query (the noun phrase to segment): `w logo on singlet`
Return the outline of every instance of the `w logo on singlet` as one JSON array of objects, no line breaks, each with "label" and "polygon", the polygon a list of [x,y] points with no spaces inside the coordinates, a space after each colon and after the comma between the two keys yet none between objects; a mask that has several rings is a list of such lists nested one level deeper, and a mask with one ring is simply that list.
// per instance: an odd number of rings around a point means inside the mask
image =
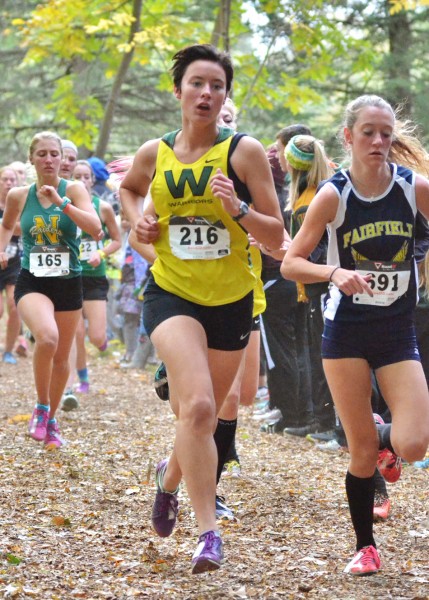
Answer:
[{"label": "w logo on singlet", "polygon": [[46,245],[46,238],[49,244],[54,245],[58,245],[60,242],[60,238],[61,232],[58,228],[58,223],[61,215],[49,215],[49,223],[47,223],[42,216],[36,216],[33,218],[34,224],[30,231],[31,235],[35,238],[34,241],[35,245]]},{"label": "w logo on singlet", "polygon": [[190,189],[194,197],[203,196],[213,169],[213,167],[205,166],[202,171],[201,175],[198,182],[196,181],[194,173],[192,169],[188,168],[183,169],[177,183],[174,179],[172,171],[165,171],[165,179],[171,196],[176,199],[184,197],[185,184],[188,183]]}]

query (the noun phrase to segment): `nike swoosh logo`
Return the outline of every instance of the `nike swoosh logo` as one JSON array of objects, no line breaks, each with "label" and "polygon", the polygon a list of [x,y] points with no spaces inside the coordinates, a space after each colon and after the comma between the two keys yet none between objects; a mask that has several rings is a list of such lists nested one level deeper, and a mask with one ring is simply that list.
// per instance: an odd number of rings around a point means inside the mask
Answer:
[{"label": "nike swoosh logo", "polygon": [[205,163],[210,163],[215,161],[219,159],[217,158],[213,158],[215,159],[207,159],[206,158]]},{"label": "nike swoosh logo", "polygon": [[244,340],[245,338],[249,336],[250,332],[250,331],[245,334],[243,334],[240,336],[240,340]]}]

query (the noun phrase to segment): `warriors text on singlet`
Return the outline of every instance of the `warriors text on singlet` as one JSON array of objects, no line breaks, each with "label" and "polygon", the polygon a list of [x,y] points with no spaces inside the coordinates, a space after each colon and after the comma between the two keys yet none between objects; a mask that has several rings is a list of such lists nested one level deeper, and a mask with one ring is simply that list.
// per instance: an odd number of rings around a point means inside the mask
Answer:
[{"label": "warriors text on singlet", "polygon": [[[251,263],[247,233],[223,208],[221,200],[213,196],[209,181],[219,167],[225,175],[230,176],[230,156],[236,137],[229,128],[220,128],[220,133],[213,147],[192,164],[186,164],[179,161],[174,152],[174,142],[178,131],[168,134],[160,141],[156,164],[156,171],[151,187],[151,193],[160,229],[160,236],[154,245],[157,253],[157,258],[152,268],[152,272],[157,284],[165,290],[198,304],[213,306],[231,303],[242,298],[255,287],[255,277]],[[246,200],[236,187],[238,198]]]}]

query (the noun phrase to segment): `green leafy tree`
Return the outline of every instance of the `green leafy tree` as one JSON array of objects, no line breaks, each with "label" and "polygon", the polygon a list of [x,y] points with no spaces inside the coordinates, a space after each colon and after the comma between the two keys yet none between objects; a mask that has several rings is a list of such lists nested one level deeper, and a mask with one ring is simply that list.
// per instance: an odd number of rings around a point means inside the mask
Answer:
[{"label": "green leafy tree", "polygon": [[232,53],[235,65],[234,99],[240,110],[240,128],[269,143],[278,128],[296,120],[305,120],[323,133],[329,145],[335,146],[335,132],[344,102],[359,93],[375,91],[396,102],[404,99],[408,114],[424,114],[420,91],[426,82],[427,10],[422,2],[410,9],[407,2],[376,0],[368,4],[357,0],[251,0],[245,3],[240,0],[210,0],[202,5],[185,0],[171,0],[168,4],[157,0],[49,0],[42,3],[5,0],[6,10],[0,15],[3,34],[0,50],[3,93],[0,102],[7,119],[2,126],[6,138],[12,137],[18,150],[28,143],[28,134],[41,129],[53,128],[79,145],[83,154],[95,152],[101,157],[128,153],[145,140],[178,125],[178,104],[171,94],[170,61],[173,52],[186,44],[210,41]]}]

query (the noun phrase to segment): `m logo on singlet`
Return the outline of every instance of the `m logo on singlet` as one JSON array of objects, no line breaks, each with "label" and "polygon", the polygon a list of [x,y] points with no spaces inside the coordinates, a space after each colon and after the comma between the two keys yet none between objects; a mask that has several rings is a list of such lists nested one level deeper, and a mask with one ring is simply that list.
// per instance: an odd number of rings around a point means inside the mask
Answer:
[{"label": "m logo on singlet", "polygon": [[205,166],[202,170],[201,175],[198,182],[196,181],[194,173],[192,169],[188,168],[183,169],[177,183],[174,179],[172,171],[165,171],[165,179],[169,190],[172,197],[176,199],[184,197],[185,184],[188,183],[190,189],[194,197],[203,196],[207,186],[213,167]]},{"label": "m logo on singlet", "polygon": [[35,237],[34,241],[35,245],[46,245],[46,238],[50,245],[58,245],[60,242],[61,231],[58,230],[58,224],[60,215],[49,215],[49,223],[47,224],[42,216],[35,216],[33,220],[34,224],[30,231],[31,235]]}]

